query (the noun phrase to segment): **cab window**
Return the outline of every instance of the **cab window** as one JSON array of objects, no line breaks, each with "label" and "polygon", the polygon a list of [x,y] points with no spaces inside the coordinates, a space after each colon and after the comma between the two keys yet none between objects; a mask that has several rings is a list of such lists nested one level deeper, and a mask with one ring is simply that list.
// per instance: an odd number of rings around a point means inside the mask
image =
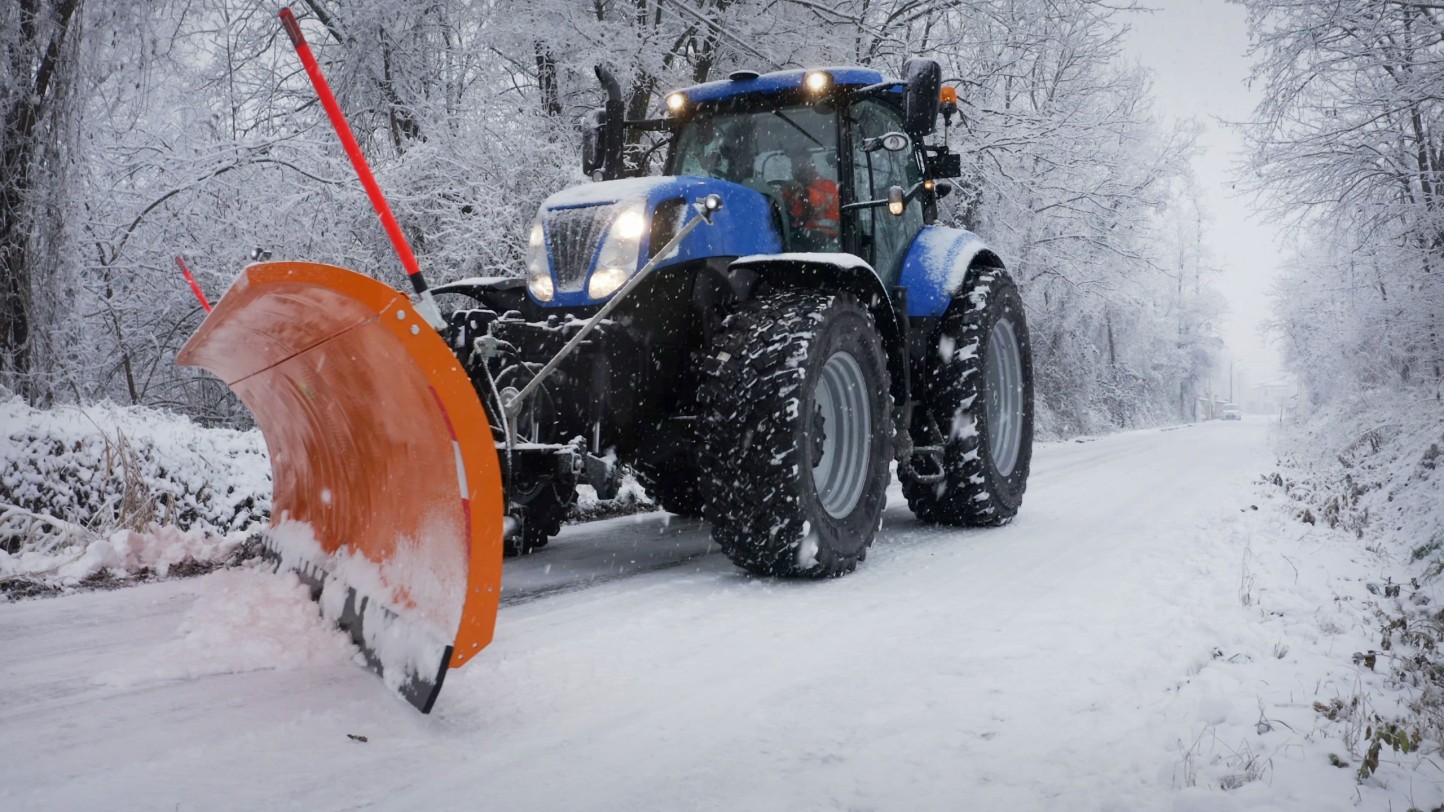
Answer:
[{"label": "cab window", "polygon": [[[913,145],[895,152],[879,148],[868,149],[875,139],[888,133],[905,132],[901,114],[884,103],[865,99],[852,106],[849,115],[852,137],[852,171],[855,197],[858,202],[885,199],[892,185],[909,191],[922,177]],[[850,211],[858,254],[871,263],[886,286],[896,285],[903,260],[914,238],[924,225],[924,217],[920,200],[916,199],[908,203],[902,217],[890,214],[885,206]]]}]

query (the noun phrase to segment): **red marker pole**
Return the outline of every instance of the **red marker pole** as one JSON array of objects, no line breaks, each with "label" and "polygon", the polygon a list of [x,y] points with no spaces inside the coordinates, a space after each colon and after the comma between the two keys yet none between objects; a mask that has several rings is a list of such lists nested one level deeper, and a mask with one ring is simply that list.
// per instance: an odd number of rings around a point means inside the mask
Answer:
[{"label": "red marker pole", "polygon": [[288,8],[282,8],[279,13],[283,26],[288,34],[346,152],[420,300],[417,309],[435,328],[442,329],[444,323],[415,257],[364,157],[348,123],[325,79],[292,11]]},{"label": "red marker pole", "polygon": [[181,256],[176,256],[175,261],[182,271],[194,294],[206,313],[210,313],[212,309],[201,288],[189,269]]}]

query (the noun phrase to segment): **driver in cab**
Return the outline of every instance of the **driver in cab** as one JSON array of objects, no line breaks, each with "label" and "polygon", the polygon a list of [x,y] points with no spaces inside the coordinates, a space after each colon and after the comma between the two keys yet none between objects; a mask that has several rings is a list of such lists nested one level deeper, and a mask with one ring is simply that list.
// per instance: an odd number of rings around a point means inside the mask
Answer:
[{"label": "driver in cab", "polygon": [[792,178],[782,189],[783,200],[790,222],[793,239],[792,251],[840,251],[840,201],[837,181],[821,174],[813,163],[811,151],[804,144],[796,143],[787,146],[786,153],[791,162]]}]

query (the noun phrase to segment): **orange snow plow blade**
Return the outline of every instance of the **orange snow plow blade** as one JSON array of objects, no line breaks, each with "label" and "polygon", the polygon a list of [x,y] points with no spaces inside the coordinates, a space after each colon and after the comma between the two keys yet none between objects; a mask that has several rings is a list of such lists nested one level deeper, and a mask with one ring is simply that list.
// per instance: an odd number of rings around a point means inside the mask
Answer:
[{"label": "orange snow plow blade", "polygon": [[374,670],[423,713],[430,710],[448,668],[459,668],[491,641],[500,596],[504,505],[500,470],[487,415],[458,359],[403,295],[377,281],[338,267],[302,262],[273,262],[248,266],[176,358],[179,364],[203,367],[223,379],[251,411],[266,440],[272,465],[274,496],[266,553],[307,580],[324,613],[348,630]]}]

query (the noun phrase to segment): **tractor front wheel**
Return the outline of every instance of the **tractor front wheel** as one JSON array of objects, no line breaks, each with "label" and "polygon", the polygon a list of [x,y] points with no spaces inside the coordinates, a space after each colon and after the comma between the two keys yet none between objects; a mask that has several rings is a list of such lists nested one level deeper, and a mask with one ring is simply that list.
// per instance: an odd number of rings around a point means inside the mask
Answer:
[{"label": "tractor front wheel", "polygon": [[[503,455],[508,471],[508,506],[522,523],[521,531],[507,538],[504,547],[504,556],[511,557],[529,554],[547,545],[550,538],[556,536],[569,516],[576,497],[575,481],[561,477],[550,467],[530,470]],[[518,440],[525,443],[538,443],[555,435],[555,408],[548,388],[542,386],[537,389],[516,418],[515,432]],[[497,377],[498,403],[510,401],[541,366],[519,363],[507,367]]]},{"label": "tractor front wheel", "polygon": [[665,511],[690,519],[702,518],[703,513],[702,506],[703,502],[698,486],[698,477],[694,464],[686,464],[673,459],[657,463],[638,464],[634,468],[634,473],[654,502]]}]

